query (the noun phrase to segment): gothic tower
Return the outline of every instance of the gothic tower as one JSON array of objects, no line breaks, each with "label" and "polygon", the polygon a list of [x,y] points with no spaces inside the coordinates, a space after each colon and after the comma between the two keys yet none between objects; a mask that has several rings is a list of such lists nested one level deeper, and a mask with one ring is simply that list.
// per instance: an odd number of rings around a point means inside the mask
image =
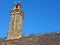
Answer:
[{"label": "gothic tower", "polygon": [[14,7],[10,12],[10,19],[9,30],[7,35],[7,39],[13,39],[20,38],[22,35],[22,24],[23,16],[22,7],[19,1],[17,4],[15,1],[14,6]]}]

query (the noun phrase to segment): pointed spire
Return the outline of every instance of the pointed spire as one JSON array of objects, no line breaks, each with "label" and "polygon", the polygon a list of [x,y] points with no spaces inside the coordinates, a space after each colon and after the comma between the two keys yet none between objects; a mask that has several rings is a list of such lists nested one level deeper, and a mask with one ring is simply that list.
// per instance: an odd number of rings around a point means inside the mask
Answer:
[{"label": "pointed spire", "polygon": [[18,5],[16,4],[18,3],[14,2],[14,6]]},{"label": "pointed spire", "polygon": [[18,5],[18,9],[22,7],[20,3],[20,1],[18,1],[17,4]]},{"label": "pointed spire", "polygon": [[16,2],[18,3],[14,2],[14,9],[21,9],[22,7],[20,3],[20,1]]},{"label": "pointed spire", "polygon": [[14,3],[14,9],[16,9],[16,7],[17,3],[15,1]]}]

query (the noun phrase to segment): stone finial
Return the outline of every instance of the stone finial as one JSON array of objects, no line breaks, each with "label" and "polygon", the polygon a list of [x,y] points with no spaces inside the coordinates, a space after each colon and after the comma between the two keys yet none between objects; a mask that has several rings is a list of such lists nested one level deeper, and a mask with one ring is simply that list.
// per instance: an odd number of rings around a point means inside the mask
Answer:
[{"label": "stone finial", "polygon": [[14,9],[16,9],[16,7],[17,3],[15,1],[14,3]]},{"label": "stone finial", "polygon": [[15,2],[14,5],[14,9],[21,9],[22,7],[20,3],[20,1],[16,2],[18,3]]},{"label": "stone finial", "polygon": [[17,2],[18,8],[19,9],[21,9],[22,5],[21,7],[20,1]]}]

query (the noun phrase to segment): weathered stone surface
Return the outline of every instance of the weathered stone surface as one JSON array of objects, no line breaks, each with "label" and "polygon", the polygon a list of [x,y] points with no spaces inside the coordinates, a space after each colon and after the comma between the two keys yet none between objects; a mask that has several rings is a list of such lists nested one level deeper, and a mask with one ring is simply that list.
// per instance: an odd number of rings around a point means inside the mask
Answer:
[{"label": "weathered stone surface", "polygon": [[26,36],[24,36],[17,40],[10,40],[0,39],[0,44],[3,45],[7,44],[8,45],[60,45],[60,33],[48,33],[46,34],[35,34],[31,35],[33,34]]},{"label": "weathered stone surface", "polygon": [[14,9],[12,9],[10,13],[11,13],[10,18],[10,24],[7,38],[0,38],[0,45],[60,45],[60,33],[54,33],[40,34],[33,34],[22,36],[20,39],[19,36],[20,38],[22,31],[21,33],[22,29],[22,23],[23,13],[21,7],[22,6],[18,3],[19,4],[15,3],[14,5]]},{"label": "weathered stone surface", "polygon": [[22,9],[20,3],[14,3],[14,7],[10,12],[10,21],[9,30],[7,35],[7,39],[10,39],[8,38],[13,39],[14,39],[19,37],[19,39],[22,35],[21,31],[22,33],[22,26],[23,14]]}]

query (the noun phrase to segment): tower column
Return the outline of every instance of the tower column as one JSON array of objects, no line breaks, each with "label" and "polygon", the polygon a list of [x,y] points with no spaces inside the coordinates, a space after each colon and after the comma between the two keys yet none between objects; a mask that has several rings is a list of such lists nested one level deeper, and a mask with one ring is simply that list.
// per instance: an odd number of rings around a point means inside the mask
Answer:
[{"label": "tower column", "polygon": [[[14,27],[14,19],[15,18],[14,15],[12,15],[10,17],[9,31],[8,31],[8,34],[7,37],[11,37],[11,35],[14,35],[12,34],[13,32],[12,32],[13,31],[13,27]],[[12,30],[12,31],[11,31]]]},{"label": "tower column", "polygon": [[14,3],[14,7],[11,11],[10,14],[11,12],[10,18],[10,22],[9,29],[6,40],[19,39],[21,36],[22,38],[22,26],[23,14],[21,6],[22,5],[18,2],[19,3]]}]

